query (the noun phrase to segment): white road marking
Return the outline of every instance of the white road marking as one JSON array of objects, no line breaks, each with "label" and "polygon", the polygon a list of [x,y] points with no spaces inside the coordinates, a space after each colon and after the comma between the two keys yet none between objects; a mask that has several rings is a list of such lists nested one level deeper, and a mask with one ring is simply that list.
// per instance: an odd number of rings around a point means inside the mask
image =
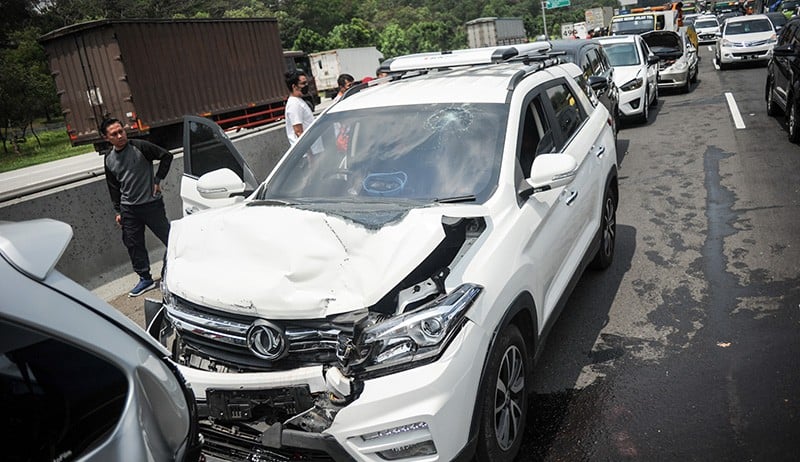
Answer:
[{"label": "white road marking", "polygon": [[731,92],[726,92],[725,96],[727,100],[728,106],[735,123],[736,129],[742,129],[746,128],[745,124],[738,108],[738,106]]},{"label": "white road marking", "polygon": [[714,49],[710,44],[708,47],[708,51],[713,52],[714,50]]}]

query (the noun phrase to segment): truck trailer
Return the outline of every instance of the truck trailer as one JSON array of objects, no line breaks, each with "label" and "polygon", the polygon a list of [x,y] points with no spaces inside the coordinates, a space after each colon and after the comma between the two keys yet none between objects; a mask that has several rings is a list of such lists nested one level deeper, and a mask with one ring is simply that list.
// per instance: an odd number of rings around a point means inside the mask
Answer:
[{"label": "truck trailer", "polygon": [[487,17],[475,19],[465,23],[468,40],[468,46],[471,48],[476,48],[527,43],[528,41],[527,35],[522,18],[508,18]]},{"label": "truck trailer", "polygon": [[94,144],[99,153],[107,148],[97,128],[105,117],[115,117],[122,121],[130,137],[144,137],[167,148],[180,147],[183,115],[198,115],[210,118],[225,128],[258,126],[283,118],[287,93],[284,77],[285,65],[276,19],[212,19],[166,20],[143,19],[101,20],[82,23],[55,30],[41,37],[58,93],[72,145]]},{"label": "truck trailer", "polygon": [[309,54],[314,77],[316,81],[317,91],[325,93],[326,97],[332,98],[338,91],[338,76],[344,73],[352,75],[357,82],[366,77],[375,77],[376,71],[384,55],[374,47],[360,47],[358,48],[348,48],[331,50]]}]

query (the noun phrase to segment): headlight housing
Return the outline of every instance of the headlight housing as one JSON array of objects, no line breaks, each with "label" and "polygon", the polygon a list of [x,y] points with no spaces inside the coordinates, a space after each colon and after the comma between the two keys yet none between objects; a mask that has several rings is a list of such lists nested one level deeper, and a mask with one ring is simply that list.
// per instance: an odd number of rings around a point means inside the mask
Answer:
[{"label": "headlight housing", "polygon": [[639,88],[643,85],[644,80],[640,77],[638,77],[624,84],[620,87],[621,90],[626,91],[630,91],[635,90]]},{"label": "headlight housing", "polygon": [[481,286],[473,284],[464,284],[448,294],[442,296],[411,312],[376,321],[363,329],[353,340],[345,345],[340,344],[338,355],[346,372],[358,374],[363,378],[372,378],[420,366],[437,360],[466,322],[466,313],[483,290]]},{"label": "headlight housing", "polygon": [[734,46],[734,42],[731,41],[731,40],[723,38],[721,42],[721,46],[726,47],[730,47]]},{"label": "headlight housing", "polygon": [[680,60],[675,62],[673,66],[672,66],[674,70],[678,71],[682,71],[686,69],[688,65],[688,63],[684,60]]}]

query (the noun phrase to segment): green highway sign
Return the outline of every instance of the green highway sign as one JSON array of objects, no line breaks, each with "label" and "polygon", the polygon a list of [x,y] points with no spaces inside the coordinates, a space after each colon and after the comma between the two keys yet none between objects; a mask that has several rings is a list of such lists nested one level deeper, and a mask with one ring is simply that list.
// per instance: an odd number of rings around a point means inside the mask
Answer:
[{"label": "green highway sign", "polygon": [[551,9],[570,6],[570,0],[547,0],[546,3],[546,9]]}]

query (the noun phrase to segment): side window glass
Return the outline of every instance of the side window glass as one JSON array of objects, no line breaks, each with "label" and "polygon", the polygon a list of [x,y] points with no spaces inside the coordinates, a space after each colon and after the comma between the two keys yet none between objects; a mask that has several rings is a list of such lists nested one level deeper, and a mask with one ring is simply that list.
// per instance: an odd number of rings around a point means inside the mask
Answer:
[{"label": "side window glass", "polygon": [[588,56],[584,54],[584,55],[581,56],[580,62],[580,66],[582,70],[584,78],[587,79],[592,75],[591,63],[590,62]]},{"label": "side window glass", "polygon": [[587,54],[589,58],[591,65],[592,71],[592,75],[602,75],[602,70],[597,50],[591,49]]},{"label": "side window glass", "polygon": [[236,173],[240,178],[244,177],[243,167],[239,164],[223,139],[219,137],[218,133],[209,126],[195,122],[189,122],[189,142],[191,153],[191,161],[186,165],[185,172],[198,178],[204,174],[217,169],[226,168],[230,169]]},{"label": "side window glass", "polygon": [[539,143],[541,139],[540,134],[537,127],[537,123],[534,116],[535,109],[533,104],[530,104],[525,111],[523,127],[520,136],[521,141],[518,158],[524,179],[530,177],[531,168],[536,152]]},{"label": "side window glass", "polygon": [[[568,140],[575,134],[582,123],[585,117],[576,98],[566,84],[561,84],[549,88],[545,91],[548,97],[556,118],[556,122],[563,136],[563,140]],[[563,146],[558,146],[559,151]]]},{"label": "side window glass", "polygon": [[15,443],[4,448],[4,460],[53,460],[73,460],[101,442],[118,424],[123,412],[128,392],[128,382],[123,372],[100,357],[57,339],[10,322],[0,321],[0,405],[1,412],[0,428],[5,428],[4,438]]},{"label": "side window glass", "polygon": [[792,25],[792,30],[791,28],[790,34],[787,34],[788,37],[791,37],[791,41],[790,43],[794,45],[800,45],[800,27],[797,26],[797,23],[796,23]]},{"label": "side window glass", "polygon": [[555,140],[551,124],[547,117],[547,113],[541,96],[538,96],[532,103],[532,112],[536,125],[537,131],[541,134],[540,139],[536,147],[536,154],[549,153],[554,151],[555,145]]}]

